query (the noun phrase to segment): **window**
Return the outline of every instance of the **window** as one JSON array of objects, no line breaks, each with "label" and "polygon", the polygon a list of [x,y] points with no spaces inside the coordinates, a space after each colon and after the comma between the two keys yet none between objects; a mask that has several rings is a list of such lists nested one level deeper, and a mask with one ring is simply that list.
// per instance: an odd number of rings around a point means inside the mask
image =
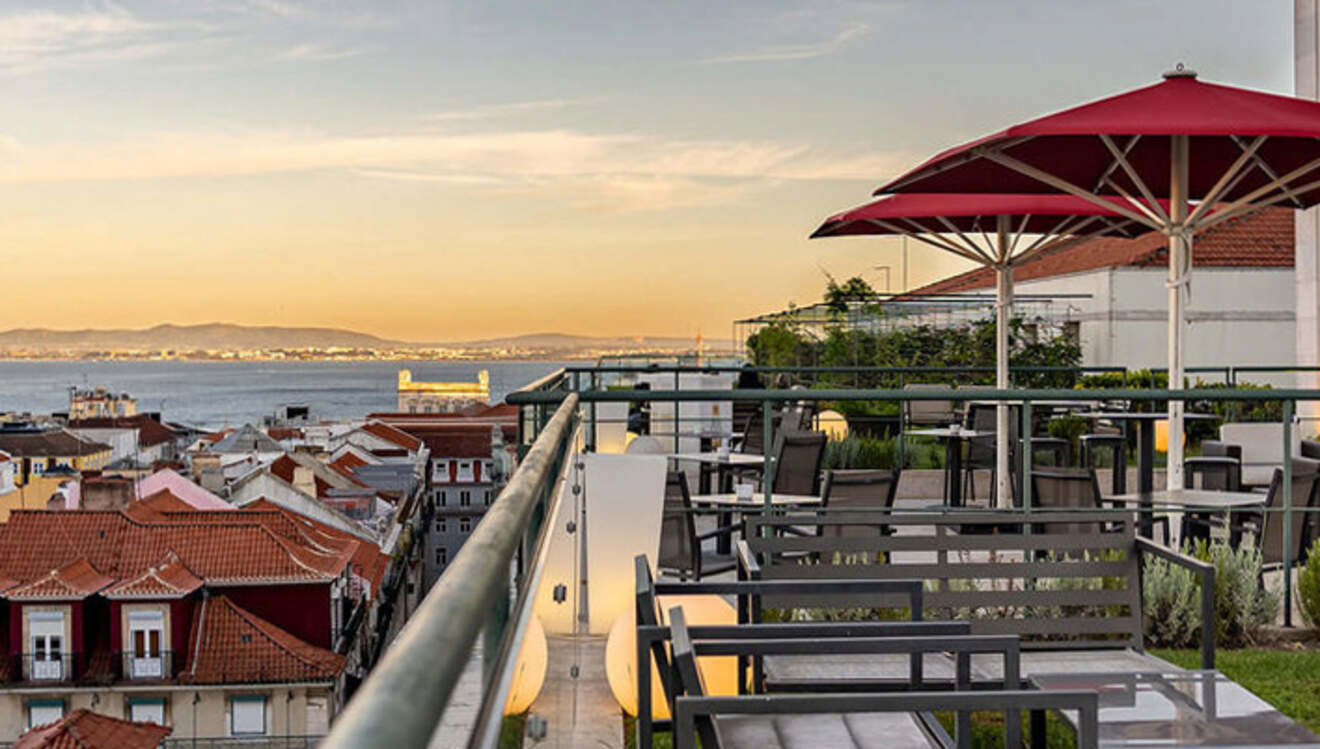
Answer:
[{"label": "window", "polygon": [[260,735],[266,733],[266,698],[262,696],[235,696],[230,698],[230,733],[235,736],[244,735]]},{"label": "window", "polygon": [[492,490],[487,489],[483,491],[483,501],[485,506],[489,507],[491,503],[492,499]]},{"label": "window", "polygon": [[49,724],[57,721],[64,717],[64,702],[60,700],[30,700],[28,704],[28,728]]},{"label": "window", "polygon": [[468,490],[463,490],[459,492],[459,504],[463,507],[467,507],[471,505],[471,492]]},{"label": "window", "polygon": [[447,520],[443,517],[438,517],[435,522],[435,528],[436,532],[442,534],[447,532]]},{"label": "window", "polygon": [[1067,321],[1063,323],[1063,334],[1065,339],[1070,343],[1074,345],[1080,345],[1080,321]]},{"label": "window", "polygon": [[460,482],[471,482],[473,479],[472,461],[462,461],[458,463],[457,480]]},{"label": "window", "polygon": [[459,522],[459,532],[465,534],[470,532],[471,528],[470,517],[460,517]]},{"label": "window", "polygon": [[437,565],[442,567],[447,565],[447,548],[442,547],[435,549],[435,560]]},{"label": "window", "polygon": [[129,616],[130,644],[129,675],[133,678],[160,678],[164,677],[164,653],[162,649],[164,619],[162,611],[130,611]]},{"label": "window", "polygon": [[447,493],[443,490],[437,490],[436,494],[436,498],[437,506],[442,507],[446,506],[447,500]]},{"label": "window", "polygon": [[165,700],[161,698],[129,698],[128,719],[134,722],[149,722],[161,725],[166,725],[165,712]]},{"label": "window", "polygon": [[30,652],[29,677],[35,680],[43,679],[58,680],[65,678],[64,669],[64,616],[62,612],[33,612],[28,615],[29,622]]}]

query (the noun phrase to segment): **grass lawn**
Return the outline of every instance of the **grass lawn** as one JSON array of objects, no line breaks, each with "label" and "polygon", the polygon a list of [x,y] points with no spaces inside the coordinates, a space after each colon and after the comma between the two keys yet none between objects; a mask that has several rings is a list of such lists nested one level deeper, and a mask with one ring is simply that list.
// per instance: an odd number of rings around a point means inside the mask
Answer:
[{"label": "grass lawn", "polygon": [[[1320,651],[1247,650],[1219,650],[1216,654],[1216,665],[1219,670],[1315,733],[1320,734]],[[1152,654],[1186,668],[1199,668],[1201,654],[1194,650],[1150,650]]]}]

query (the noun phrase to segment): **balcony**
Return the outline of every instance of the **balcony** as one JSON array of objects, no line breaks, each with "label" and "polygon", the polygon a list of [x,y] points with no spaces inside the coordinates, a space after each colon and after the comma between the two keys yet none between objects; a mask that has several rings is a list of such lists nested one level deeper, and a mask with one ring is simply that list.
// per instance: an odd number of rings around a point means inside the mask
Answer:
[{"label": "balcony", "polygon": [[75,678],[74,664],[77,654],[65,653],[25,653],[14,657],[16,667],[15,672],[24,680],[36,682],[54,682],[69,681]]},{"label": "balcony", "polygon": [[174,672],[173,665],[174,651],[160,651],[151,655],[140,655],[134,652],[121,651],[115,653],[115,660],[119,667],[120,678],[128,680],[161,680],[172,679]]},{"label": "balcony", "polygon": [[[1268,404],[1277,409],[1277,447],[1294,444],[1296,402],[1320,400],[1320,391],[1231,388],[1236,369],[1220,368],[1229,386],[1214,390],[1075,389],[1079,368],[1048,368],[1053,387],[1018,390],[836,386],[863,372],[795,367],[807,390],[683,387],[698,378],[734,376],[740,367],[571,367],[509,396],[520,408],[521,466],[410,623],[338,719],[325,746],[336,749],[378,742],[400,747],[425,746],[440,724],[451,746],[495,747],[502,731],[527,732],[529,745],[573,746],[594,730],[605,746],[620,746],[623,727],[604,668],[605,632],[597,630],[596,609],[607,604],[628,612],[646,587],[597,543],[630,544],[629,532],[646,533],[641,515],[623,529],[586,518],[617,501],[631,508],[634,496],[604,494],[603,483],[591,480],[594,458],[623,452],[627,428],[644,423],[649,448],[666,455],[713,449],[701,441],[760,433],[759,445],[775,446],[790,409],[825,410],[820,404],[872,403],[898,413],[897,464],[907,472],[909,493],[868,514],[807,504],[779,509],[776,477],[792,473],[785,453],[766,448],[752,506],[728,511],[747,520],[720,524],[733,539],[737,578],[727,573],[694,583],[662,578],[653,583],[652,594],[714,595],[728,601],[729,623],[691,627],[688,653],[734,656],[761,676],[730,681],[736,693],[763,696],[756,704],[691,695],[677,697],[678,723],[664,722],[665,731],[699,728],[704,717],[735,709],[769,716],[863,708],[918,713],[942,706],[954,712],[951,725],[930,730],[963,747],[968,739],[967,716],[975,710],[1071,713],[1079,746],[1097,745],[1090,714],[1099,693],[1099,736],[1104,737],[1106,702],[1116,692],[1140,704],[1150,693],[1207,695],[1236,687],[1215,672],[1214,627],[1198,640],[1201,670],[1077,689],[1029,673],[1028,647],[1089,639],[1140,646],[1141,600],[1137,564],[1180,564],[1197,583],[1202,621],[1213,621],[1214,567],[1163,547],[1174,531],[1183,539],[1201,532],[1206,507],[1151,498],[1158,490],[1150,413],[1177,399],[1222,416]],[[925,657],[1003,648],[1004,669],[960,695],[967,682],[928,675],[920,689],[893,688],[901,695],[825,698],[811,690],[845,691],[850,685],[798,684],[778,694],[760,666],[773,648],[787,648],[801,658],[834,653],[834,663],[865,662],[865,647],[922,655],[877,633],[928,624],[881,620],[851,626],[863,633],[826,642],[846,625],[780,625],[762,619],[761,597],[805,587],[774,588],[773,575],[812,578],[812,584],[857,593],[856,577],[934,586],[927,602],[907,605],[907,616],[929,619],[945,641]],[[1040,417],[1064,403],[1085,403],[1084,420],[1112,422],[1142,447],[1134,478],[1135,498],[1106,490],[1096,505],[1063,506],[1047,481],[1058,467],[1040,462]],[[1010,404],[1016,424],[1011,496],[957,498],[965,475],[946,476],[951,462],[908,472],[918,448],[938,457],[933,435],[910,432],[919,405],[946,402],[957,419],[969,419],[971,403]],[[1259,509],[1278,523],[1284,622],[1289,622],[1297,547],[1320,507],[1294,504],[1292,487],[1306,479],[1280,459],[1278,502]],[[525,650],[547,612],[568,611],[572,634],[550,634],[548,680],[575,667],[575,677],[546,683],[524,717],[506,720],[503,707],[522,696]],[[939,586],[945,563],[967,563],[979,578],[994,578],[1005,560],[1030,581],[965,588]],[[992,372],[969,368],[891,372],[907,382],[949,383]],[[672,624],[637,626],[637,640],[650,637],[679,649],[679,630]],[[951,616],[952,608],[1007,609],[1008,615],[987,624]],[[639,376],[673,379],[674,390],[625,388]],[[1073,589],[1037,581],[1094,577],[1098,585]],[[623,576],[623,601],[606,601],[601,587]],[[829,569],[829,558],[863,555],[851,569]],[[1180,730],[1171,717],[1147,722],[1156,733]],[[1214,716],[1214,699],[1178,709]],[[887,529],[866,536],[832,531],[852,526]],[[665,678],[692,685],[676,661]],[[791,634],[811,629],[810,645],[793,644]],[[1078,451],[1059,449],[1050,459],[1067,463]],[[1204,531],[1213,538],[1228,538],[1226,524]],[[1103,530],[1103,542],[1091,540],[1079,527]],[[947,419],[940,430],[964,451]],[[638,729],[638,746],[649,746],[650,729]],[[1043,613],[1064,618],[1042,624],[1029,618]],[[732,415],[761,416],[739,427]],[[1100,621],[1120,608],[1122,622]],[[647,419],[628,419],[640,407]],[[675,744],[690,745],[691,730]]]}]

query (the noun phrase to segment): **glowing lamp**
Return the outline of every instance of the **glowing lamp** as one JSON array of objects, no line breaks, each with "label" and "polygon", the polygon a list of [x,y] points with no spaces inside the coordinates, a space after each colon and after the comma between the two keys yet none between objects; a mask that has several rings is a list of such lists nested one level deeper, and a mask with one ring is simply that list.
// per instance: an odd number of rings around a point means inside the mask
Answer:
[{"label": "glowing lamp", "polygon": [[825,432],[829,440],[843,440],[849,435],[849,428],[845,417],[837,411],[831,410],[825,410],[820,412],[817,418],[818,430]]},{"label": "glowing lamp", "polygon": [[[1154,428],[1155,450],[1158,452],[1167,453],[1169,441],[1169,423],[1167,419],[1155,421]],[[1186,434],[1181,435],[1183,444],[1186,445]]]},{"label": "glowing lamp", "polygon": [[505,716],[524,713],[540,693],[547,672],[548,649],[546,635],[538,617],[533,614],[529,621],[514,668],[512,680],[503,713]]},{"label": "glowing lamp", "polygon": [[[637,709],[636,629],[634,609],[630,607],[617,617],[608,635],[605,651],[607,681],[616,700],[624,711],[635,716]],[[662,613],[675,606],[682,606],[689,625],[735,625],[737,621],[736,609],[719,596],[680,595],[659,597],[660,607]],[[705,656],[698,658],[698,665],[709,694],[713,696],[729,696],[737,694],[737,656]],[[652,655],[651,674],[652,718],[659,720],[669,719],[670,715],[659,676],[658,668]]]}]

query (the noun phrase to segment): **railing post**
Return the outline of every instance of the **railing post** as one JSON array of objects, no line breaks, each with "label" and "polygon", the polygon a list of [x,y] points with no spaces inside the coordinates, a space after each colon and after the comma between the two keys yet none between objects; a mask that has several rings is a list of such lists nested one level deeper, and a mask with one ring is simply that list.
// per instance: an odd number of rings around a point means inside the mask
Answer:
[{"label": "railing post", "polygon": [[1024,398],[1022,404],[1022,416],[1021,437],[1023,441],[1021,479],[1021,497],[1023,507],[1030,507],[1032,503],[1031,470],[1034,457],[1032,440],[1031,403],[1029,399]]},{"label": "railing post", "polygon": [[763,488],[765,517],[769,518],[772,506],[772,490],[776,466],[773,441],[772,402],[767,398],[762,401],[763,433]]},{"label": "railing post", "polygon": [[[1289,399],[1283,401],[1283,477],[1282,481],[1283,503],[1283,542],[1284,626],[1292,627],[1292,568],[1294,561],[1292,542],[1293,535],[1292,518],[1292,436],[1291,432],[1294,409],[1294,402]],[[1264,523],[1270,522],[1267,516]]]},{"label": "railing post", "polygon": [[[597,431],[598,427],[597,416],[597,407],[596,402],[593,398],[588,404],[589,422],[589,426],[586,438],[586,447],[588,452],[596,453],[597,443]],[[600,391],[600,383],[599,374],[593,370],[591,377],[591,388],[594,393]]]}]

